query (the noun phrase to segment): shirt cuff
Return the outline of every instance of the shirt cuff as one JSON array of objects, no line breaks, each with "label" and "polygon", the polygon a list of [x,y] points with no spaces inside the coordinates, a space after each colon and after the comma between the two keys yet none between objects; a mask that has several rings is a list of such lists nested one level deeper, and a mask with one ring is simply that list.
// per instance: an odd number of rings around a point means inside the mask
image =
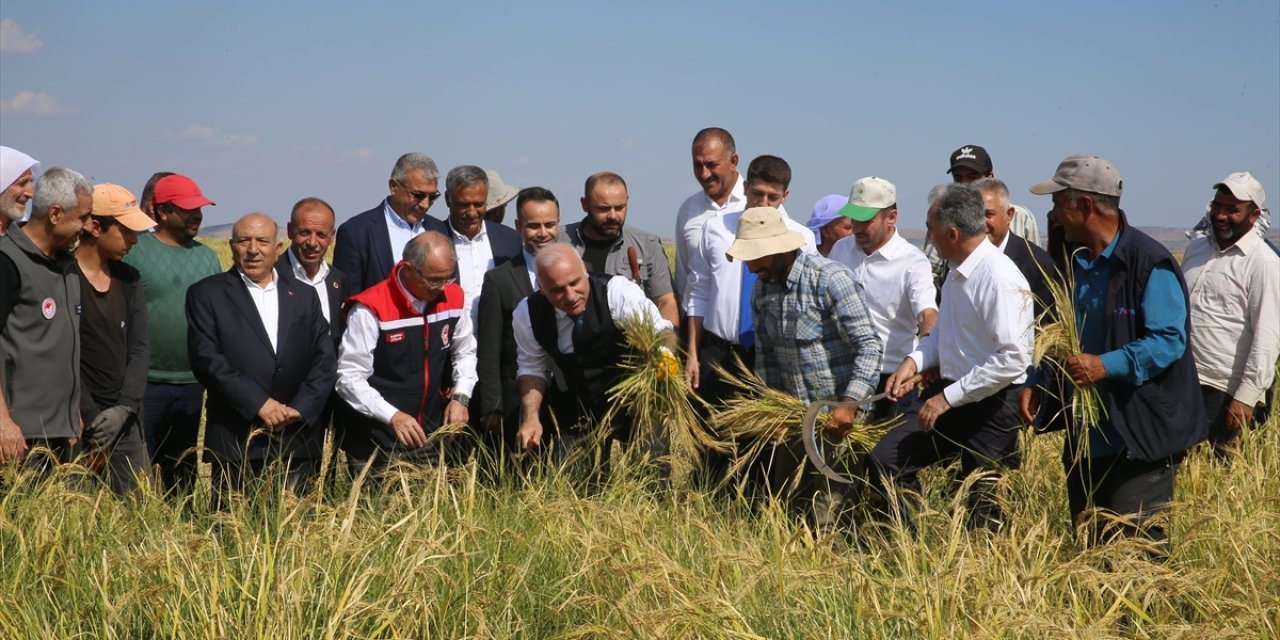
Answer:
[{"label": "shirt cuff", "polygon": [[1132,373],[1129,358],[1121,351],[1117,350],[1101,354],[1099,357],[1104,368],[1105,376],[1108,379],[1126,379],[1130,377]]},{"label": "shirt cuff", "polygon": [[371,408],[374,414],[374,418],[380,422],[389,425],[394,414],[399,411],[396,407],[383,399],[379,398]]},{"label": "shirt cuff", "polygon": [[964,393],[959,382],[956,382],[943,388],[942,395],[952,407],[960,406],[964,404]]},{"label": "shirt cuff", "polygon": [[1255,386],[1242,382],[1237,388],[1233,395],[1233,399],[1243,403],[1251,407],[1256,407],[1259,402],[1263,399],[1266,391]]}]

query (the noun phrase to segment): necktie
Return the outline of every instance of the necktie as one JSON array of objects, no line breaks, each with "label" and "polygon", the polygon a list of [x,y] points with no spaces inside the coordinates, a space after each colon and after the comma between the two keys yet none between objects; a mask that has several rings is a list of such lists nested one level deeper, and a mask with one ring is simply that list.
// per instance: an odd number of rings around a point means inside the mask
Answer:
[{"label": "necktie", "polygon": [[572,340],[574,344],[575,353],[585,325],[584,320],[585,313],[573,318]]},{"label": "necktie", "polygon": [[740,296],[740,311],[738,333],[738,342],[744,348],[749,348],[753,346],[755,333],[751,305],[752,290],[758,277],[747,268],[745,260],[742,265],[742,274]]}]

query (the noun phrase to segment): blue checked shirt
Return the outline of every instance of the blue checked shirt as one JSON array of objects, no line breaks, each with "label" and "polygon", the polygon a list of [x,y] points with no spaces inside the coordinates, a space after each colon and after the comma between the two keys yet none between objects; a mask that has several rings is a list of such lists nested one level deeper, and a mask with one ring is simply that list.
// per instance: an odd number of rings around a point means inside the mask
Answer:
[{"label": "blue checked shirt", "polygon": [[865,303],[861,286],[844,265],[818,256],[801,253],[797,258],[785,283],[757,281],[751,299],[756,335],[756,371],[770,387],[786,391],[807,402],[823,399],[864,399],[874,394],[880,372],[883,348]]}]

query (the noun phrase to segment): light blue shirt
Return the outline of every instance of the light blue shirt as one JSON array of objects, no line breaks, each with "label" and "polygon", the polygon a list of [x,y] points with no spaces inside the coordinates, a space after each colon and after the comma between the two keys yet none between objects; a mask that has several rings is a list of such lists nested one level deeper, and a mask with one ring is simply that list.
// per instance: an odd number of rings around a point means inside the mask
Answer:
[{"label": "light blue shirt", "polygon": [[404,248],[413,238],[424,231],[422,221],[415,225],[411,225],[400,217],[390,206],[388,198],[384,202],[384,210],[387,226],[393,263],[398,262],[402,257]]}]

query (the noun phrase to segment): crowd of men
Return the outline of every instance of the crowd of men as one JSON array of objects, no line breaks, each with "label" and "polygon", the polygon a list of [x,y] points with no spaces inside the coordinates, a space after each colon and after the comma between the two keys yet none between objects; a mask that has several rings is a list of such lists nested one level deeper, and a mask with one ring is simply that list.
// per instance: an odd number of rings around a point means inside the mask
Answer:
[{"label": "crowd of men", "polygon": [[[0,146],[0,461],[26,461],[37,446],[61,460],[81,460],[121,494],[154,466],[167,491],[190,492],[201,458],[211,465],[218,495],[280,463],[293,490],[308,491],[320,467],[328,432],[353,474],[378,473],[392,463],[449,464],[466,458],[472,446],[514,452],[576,447],[576,426],[598,422],[609,409],[607,392],[623,374],[626,323],[644,320],[663,333],[668,356],[682,351],[687,387],[714,407],[741,392],[725,376],[735,358],[773,387],[807,402],[838,399],[827,431],[838,439],[860,420],[903,418],[867,456],[868,478],[885,516],[912,525],[913,499],[923,467],[956,460],[970,481],[969,518],[974,527],[1000,527],[999,474],[1018,468],[1021,429],[1067,430],[1064,458],[1072,517],[1094,507],[1133,517],[1131,529],[1160,541],[1178,467],[1188,450],[1207,438],[1224,458],[1239,431],[1267,416],[1280,347],[1280,256],[1263,235],[1269,221],[1262,185],[1245,171],[1211,185],[1212,200],[1181,265],[1163,246],[1127,223],[1118,169],[1097,156],[1069,156],[1030,193],[1051,197],[1045,248],[1031,211],[1013,204],[984,147],[966,144],[949,155],[950,179],[923,198],[928,236],[922,250],[900,235],[898,189],[886,178],[870,176],[818,201],[805,225],[785,211],[793,172],[784,158],[761,154],[740,174],[735,140],[722,128],[698,131],[690,147],[696,190],[676,212],[674,274],[659,237],[626,224],[629,191],[622,175],[600,171],[584,180],[581,219],[563,224],[558,196],[542,186],[517,189],[476,165],[456,166],[443,177],[429,155],[408,152],[394,163],[382,202],[340,224],[324,199],[303,197],[289,213],[286,250],[275,219],[258,212],[239,217],[231,232],[232,269],[224,271],[213,251],[196,239],[209,200],[192,177],[159,171],[136,198],[119,184],[92,185],[70,168],[44,170],[30,155]],[[809,504],[835,489],[805,466],[803,451],[784,443],[773,447],[752,480],[772,494],[800,471],[796,503]],[[1080,348],[1051,367],[1032,362],[1037,331],[1053,322],[1073,324]],[[1086,387],[1095,387],[1104,411],[1087,429],[1062,407]],[[701,472],[711,479],[727,472],[727,454],[710,453]],[[632,431],[624,412],[610,435],[626,443]],[[440,427],[466,423],[472,437],[456,437]],[[428,215],[443,195],[447,216]],[[501,224],[514,200],[514,228]]]}]

